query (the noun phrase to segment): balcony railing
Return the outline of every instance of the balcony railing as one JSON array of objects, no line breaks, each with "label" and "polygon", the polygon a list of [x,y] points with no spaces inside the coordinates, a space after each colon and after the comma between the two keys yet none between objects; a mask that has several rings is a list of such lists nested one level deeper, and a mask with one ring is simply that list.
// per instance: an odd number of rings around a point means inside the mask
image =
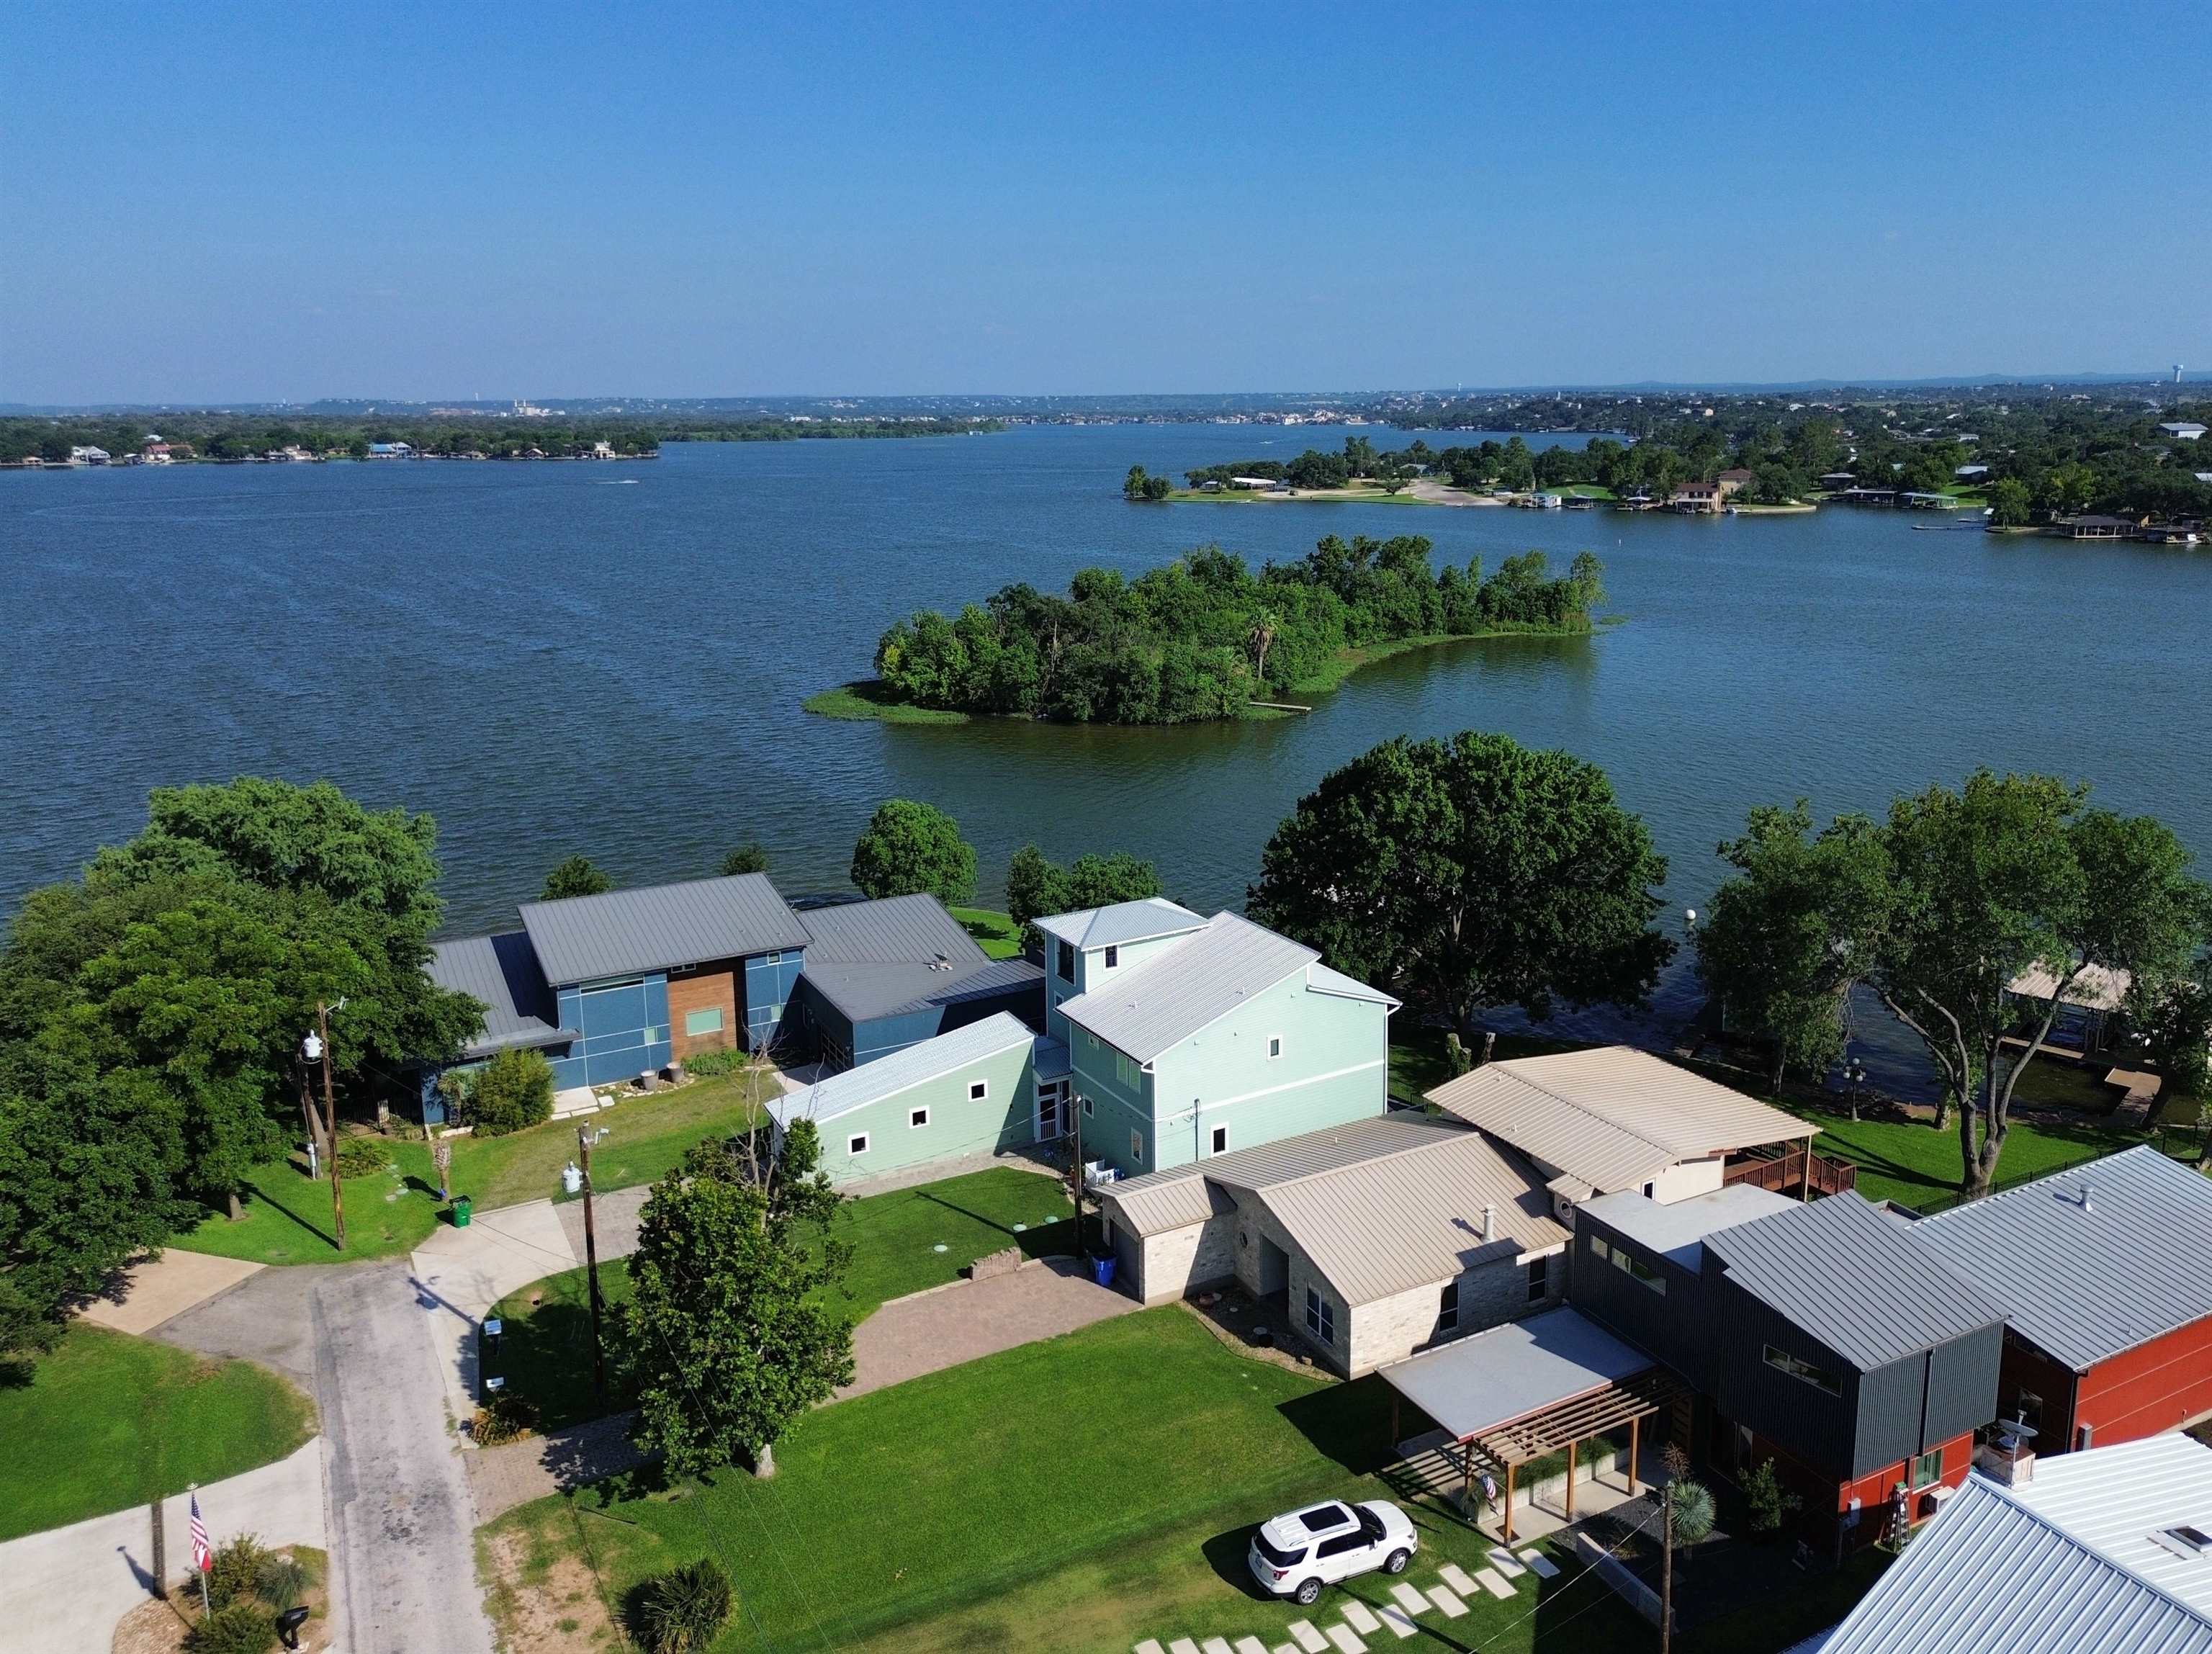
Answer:
[{"label": "balcony railing", "polygon": [[1785,1195],[1806,1194],[1814,1199],[1855,1190],[1858,1168],[1856,1163],[1820,1156],[1807,1149],[1793,1149],[1769,1157],[1748,1158],[1726,1167],[1723,1185],[1744,1184]]}]

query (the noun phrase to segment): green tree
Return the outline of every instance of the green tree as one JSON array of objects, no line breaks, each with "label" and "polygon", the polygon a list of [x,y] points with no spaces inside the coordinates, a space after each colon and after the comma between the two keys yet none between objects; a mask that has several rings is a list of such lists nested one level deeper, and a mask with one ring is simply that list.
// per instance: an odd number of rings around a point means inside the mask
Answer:
[{"label": "green tree", "polygon": [[603,894],[614,889],[613,879],[581,854],[571,854],[556,866],[545,879],[540,899],[549,901]]},{"label": "green tree", "polygon": [[769,864],[769,853],[756,841],[749,841],[730,851],[722,860],[720,871],[725,877],[767,873]]},{"label": "green tree", "polygon": [[1443,1014],[1467,1040],[1484,1007],[1516,1004],[1540,1020],[1558,1004],[1640,1003],[1648,994],[1673,946],[1651,928],[1666,869],[1642,820],[1620,807],[1602,770],[1563,751],[1529,751],[1506,737],[1468,731],[1447,740],[1391,739],[1328,775],[1278,828],[1262,854],[1261,879],[1248,893],[1251,917],[1319,949],[1332,966]]},{"label": "green tree", "polygon": [[1769,1042],[1771,1090],[1779,1092],[1785,1067],[1822,1075],[1843,1052],[1845,994],[1865,967],[1866,946],[1883,915],[1887,871],[1881,846],[1869,823],[1861,822],[1814,837],[1808,804],[1802,799],[1790,811],[1761,806],[1751,811],[1744,836],[1718,846],[1719,855],[1738,871],[1715,894],[1709,914],[1695,933],[1699,970],[1710,990],[1720,998],[1730,1025]]},{"label": "green tree", "polygon": [[1774,1460],[1769,1457],[1747,1475],[1742,1489],[1749,1512],[1749,1525],[1753,1532],[1771,1535],[1779,1531],[1789,1517],[1802,1508],[1802,1499],[1784,1487]]},{"label": "green tree", "polygon": [[[2008,1134],[2014,1090],[2044,1042],[2069,992],[2086,970],[2124,971],[2154,1000],[2182,979],[2212,926],[2212,892],[2191,873],[2191,854],[2161,822],[2088,807],[2086,789],[2044,775],[2004,775],[1978,770],[1955,793],[1939,786],[1895,802],[1881,832],[1892,873],[1885,919],[1870,958],[1869,978],[1892,1012],[1920,1037],[1959,1108],[1964,1190],[1972,1196],[1991,1188]],[[2039,966],[2055,980],[2051,998],[2021,1007],[2008,993],[2011,982]],[[2000,1062],[2005,1039],[2015,1035],[2026,1043],[2017,1061]]]},{"label": "green tree", "polygon": [[1086,853],[1065,869],[1051,862],[1033,845],[1024,845],[1010,861],[1006,884],[1009,915],[1024,928],[1038,917],[1160,896],[1163,888],[1154,865],[1126,852]]},{"label": "green tree", "polygon": [[2027,526],[2033,520],[2033,496],[2027,484],[2014,477],[2003,477],[1992,483],[1988,491],[1991,511],[1990,521],[1997,526],[2013,527]]},{"label": "green tree", "polygon": [[879,806],[856,843],[850,870],[851,881],[872,899],[927,891],[949,904],[963,903],[973,896],[976,875],[975,850],[962,838],[955,819],[933,805],[894,798]]},{"label": "green tree", "polygon": [[820,1171],[812,1123],[799,1120],[787,1129],[780,1156],[769,1158],[721,1143],[701,1145],[653,1189],[641,1214],[638,1250],[629,1262],[633,1298],[617,1313],[640,1405],[632,1435],[641,1449],[662,1455],[673,1475],[690,1477],[747,1459],[763,1476],[774,1474],[773,1444],[854,1375],[851,1328],[844,1313],[830,1301],[842,1289],[852,1249],[832,1231],[838,1200]]},{"label": "green tree", "polygon": [[2162,1076],[2167,1093],[2212,1098],[2212,956],[2200,957],[2182,978],[2162,992],[2130,988],[2128,1009],[2130,1021],[2143,1036],[2148,1057]]}]

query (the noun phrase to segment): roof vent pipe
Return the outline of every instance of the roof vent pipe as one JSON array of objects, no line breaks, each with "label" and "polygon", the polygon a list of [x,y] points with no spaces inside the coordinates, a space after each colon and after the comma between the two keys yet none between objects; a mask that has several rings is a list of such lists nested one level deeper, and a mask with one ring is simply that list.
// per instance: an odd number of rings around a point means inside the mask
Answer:
[{"label": "roof vent pipe", "polygon": [[2080,1206],[2084,1213],[2090,1213],[2094,1212],[2092,1187],[2085,1183],[2082,1187],[2080,1200]]},{"label": "roof vent pipe", "polygon": [[1498,1238],[1497,1229],[1497,1211],[1494,1204],[1486,1204],[1484,1207],[1481,1237],[1485,1243],[1493,1242]]}]

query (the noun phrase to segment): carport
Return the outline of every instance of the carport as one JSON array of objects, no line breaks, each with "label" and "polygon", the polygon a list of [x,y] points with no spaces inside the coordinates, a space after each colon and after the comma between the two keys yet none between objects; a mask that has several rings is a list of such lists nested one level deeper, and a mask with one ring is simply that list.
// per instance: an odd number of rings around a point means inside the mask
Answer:
[{"label": "carport", "polygon": [[1462,1462],[1462,1501],[1469,1503],[1478,1456],[1504,1473],[1503,1534],[1512,1541],[1516,1477],[1522,1467],[1564,1449],[1567,1452],[1566,1515],[1572,1520],[1577,1452],[1583,1442],[1626,1423],[1630,1428],[1629,1480],[1634,1493],[1642,1420],[1672,1407],[1685,1388],[1672,1374],[1570,1306],[1477,1334],[1380,1370],[1393,1389],[1393,1441],[1398,1438],[1401,1403],[1409,1401],[1458,1446]]}]

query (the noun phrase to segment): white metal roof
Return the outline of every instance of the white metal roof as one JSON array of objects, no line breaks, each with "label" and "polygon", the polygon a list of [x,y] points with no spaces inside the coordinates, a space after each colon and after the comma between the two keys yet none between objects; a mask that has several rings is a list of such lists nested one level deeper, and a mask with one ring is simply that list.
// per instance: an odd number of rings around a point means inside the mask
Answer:
[{"label": "white metal roof", "polygon": [[1799,1202],[1784,1195],[1741,1183],[1679,1201],[1662,1204],[1632,1190],[1605,1195],[1586,1201],[1582,1207],[1629,1239],[1694,1273],[1701,1268],[1702,1241],[1710,1233],[1789,1209]]},{"label": "white metal roof", "polygon": [[1382,1377],[1455,1438],[1467,1439],[1579,1396],[1593,1394],[1653,1367],[1653,1359],[1568,1306],[1482,1331],[1381,1369]]},{"label": "white metal roof", "polygon": [[[1315,951],[1224,910],[1168,949],[1116,972],[1090,992],[1065,1000],[1060,1008],[1065,1017],[1140,1063],[1151,1060],[1294,974],[1308,977],[1319,961]],[[1395,1009],[1396,1000],[1329,970],[1321,991],[1353,994]]]},{"label": "white metal roof", "polygon": [[1044,933],[1084,949],[1131,943],[1203,929],[1207,921],[1203,916],[1169,900],[1153,897],[1037,918],[1034,922]]},{"label": "white metal roof", "polygon": [[1814,1136],[1818,1128],[1646,1052],[1622,1045],[1488,1063],[1427,1093],[1428,1100],[1602,1191],[1637,1188],[1671,1164],[1746,1147]]},{"label": "white metal roof", "polygon": [[817,1122],[831,1120],[1016,1047],[1031,1045],[1040,1037],[1018,1018],[1002,1012],[974,1024],[935,1037],[817,1082],[813,1085],[766,1103],[767,1110],[783,1126],[802,1117]]},{"label": "white metal roof", "polygon": [[2009,1489],[1976,1474],[1931,1522],[1822,1645],[1823,1654],[2212,1654],[2212,1556],[2170,1548],[2154,1535],[2179,1524],[2212,1532],[2212,1450],[2178,1434],[2039,1459],[2027,1484]]},{"label": "white metal roof", "polygon": [[2212,1180],[2144,1144],[1923,1219],[1914,1232],[2002,1305],[2008,1326],[2049,1354],[2078,1371],[2212,1314]]}]

